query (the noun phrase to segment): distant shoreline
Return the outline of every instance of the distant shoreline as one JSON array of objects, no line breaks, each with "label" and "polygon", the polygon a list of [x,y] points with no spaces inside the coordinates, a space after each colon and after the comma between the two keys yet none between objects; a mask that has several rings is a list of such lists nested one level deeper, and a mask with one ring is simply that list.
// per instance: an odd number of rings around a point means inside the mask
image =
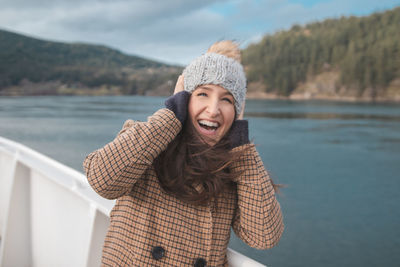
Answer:
[{"label": "distant shoreline", "polygon": [[374,98],[376,99],[368,98],[360,98],[348,96],[330,96],[312,95],[314,96],[299,95],[299,94],[287,96],[287,97],[274,94],[270,94],[262,92],[252,92],[247,94],[246,99],[279,100],[304,101],[311,101],[315,100],[320,101],[336,101],[340,102],[359,103],[375,103],[400,104],[400,99]]},{"label": "distant shoreline", "polygon": [[[245,99],[254,100],[279,100],[302,101],[332,101],[354,103],[369,103],[392,104],[400,104],[400,99],[374,98],[376,99],[368,98],[360,98],[349,96],[330,96],[314,95],[310,96],[302,94],[291,95],[287,97],[269,93],[259,92],[248,92]],[[168,97],[168,95],[164,95],[146,94],[145,95],[139,94],[133,95],[121,94],[113,92],[95,92],[87,94],[82,92],[72,93],[62,94],[64,93],[55,93],[33,94],[19,94],[15,92],[9,93],[11,92],[5,93],[0,91],[0,97],[15,97],[38,96],[125,96],[140,96],[163,97]]]}]

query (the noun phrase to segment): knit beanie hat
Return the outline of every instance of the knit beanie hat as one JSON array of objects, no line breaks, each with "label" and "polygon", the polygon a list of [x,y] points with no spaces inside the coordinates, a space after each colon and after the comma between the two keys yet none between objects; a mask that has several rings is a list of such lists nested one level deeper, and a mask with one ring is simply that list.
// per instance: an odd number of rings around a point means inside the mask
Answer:
[{"label": "knit beanie hat", "polygon": [[183,71],[184,81],[184,90],[192,93],[199,85],[212,84],[221,86],[227,90],[234,96],[236,116],[240,114],[246,94],[246,77],[242,65],[236,60],[230,57],[217,53],[211,52],[207,52],[190,63]]}]

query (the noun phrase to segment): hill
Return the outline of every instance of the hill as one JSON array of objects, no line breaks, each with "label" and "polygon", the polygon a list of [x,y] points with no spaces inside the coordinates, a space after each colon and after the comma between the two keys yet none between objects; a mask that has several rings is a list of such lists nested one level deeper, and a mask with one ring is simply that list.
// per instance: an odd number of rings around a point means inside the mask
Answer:
[{"label": "hill", "polygon": [[400,101],[400,7],[388,11],[364,17],[343,17],[339,19],[330,19],[302,26],[296,25],[289,30],[278,32],[272,35],[266,35],[259,43],[251,45],[243,51],[243,60],[248,78],[249,95],[271,97],[287,97],[295,99],[325,98],[343,100],[358,100],[377,101],[381,100]]},{"label": "hill", "polygon": [[117,50],[98,45],[80,44],[71,44],[41,40],[6,31],[0,29],[0,95],[15,95],[64,94],[162,94],[174,89],[170,87],[174,83],[182,68],[159,63],[154,61],[135,56],[126,55]]},{"label": "hill", "polygon": [[[296,24],[290,29],[267,35],[258,43],[249,46],[243,50],[243,62],[248,80],[248,97],[303,99],[323,99],[377,101],[400,101],[400,7],[363,17],[342,17],[338,19],[330,19],[301,26]],[[0,30],[0,95],[87,94],[93,95],[110,94],[170,95],[176,79],[183,69],[178,66],[172,66],[135,56],[126,55],[117,50],[98,45],[61,43],[41,40],[6,31]]]}]

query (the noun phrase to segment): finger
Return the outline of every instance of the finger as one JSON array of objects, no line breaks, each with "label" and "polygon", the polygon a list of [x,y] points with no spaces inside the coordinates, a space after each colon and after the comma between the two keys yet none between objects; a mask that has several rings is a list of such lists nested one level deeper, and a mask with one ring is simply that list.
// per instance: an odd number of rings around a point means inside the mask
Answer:
[{"label": "finger", "polygon": [[244,100],[242,107],[242,109],[239,115],[238,119],[241,120],[243,119],[244,115],[245,106],[245,102]]},{"label": "finger", "polygon": [[177,80],[176,86],[175,87],[174,94],[175,94],[184,90],[184,79],[183,75],[180,75]]}]

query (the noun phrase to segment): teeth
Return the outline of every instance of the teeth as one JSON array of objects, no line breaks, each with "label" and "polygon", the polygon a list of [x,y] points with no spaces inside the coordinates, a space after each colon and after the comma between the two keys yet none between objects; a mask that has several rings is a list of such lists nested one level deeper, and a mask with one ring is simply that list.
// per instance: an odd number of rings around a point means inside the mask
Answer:
[{"label": "teeth", "polygon": [[199,123],[203,125],[205,125],[211,127],[218,127],[219,125],[219,124],[215,122],[211,122],[206,120],[199,120]]}]

